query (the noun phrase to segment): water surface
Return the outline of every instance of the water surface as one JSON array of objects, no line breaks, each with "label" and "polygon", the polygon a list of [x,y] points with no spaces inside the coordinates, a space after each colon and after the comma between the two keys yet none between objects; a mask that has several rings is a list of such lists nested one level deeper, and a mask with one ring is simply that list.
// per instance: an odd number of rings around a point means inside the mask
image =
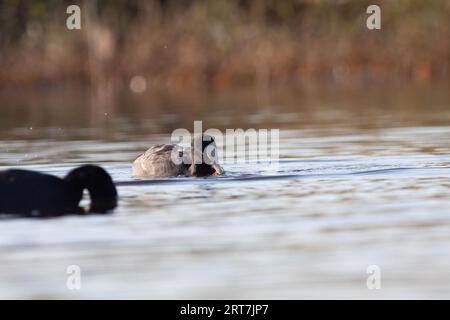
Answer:
[{"label": "water surface", "polygon": [[[106,167],[118,184],[120,203],[113,215],[46,219],[0,219],[0,298],[254,298],[258,299],[341,298],[450,298],[450,100],[445,93],[353,95],[310,98],[300,94],[281,99],[265,100],[236,98],[240,104],[228,98],[199,102],[199,108],[183,109],[191,102],[162,100],[146,102],[132,100],[104,110],[102,119],[97,109],[90,110],[82,99],[68,100],[57,95],[49,99],[17,99],[3,104],[0,135],[0,168],[22,167],[63,176],[72,168],[83,163],[97,163]],[[223,164],[227,173],[224,177],[157,179],[138,183],[131,176],[131,161],[151,144],[168,141],[171,130],[180,127],[191,129],[194,119],[203,120],[208,127],[227,128],[280,128],[280,163],[277,171],[265,171],[264,163],[246,162],[243,155],[238,155],[238,162],[228,161]],[[66,267],[77,264],[82,270],[82,289],[73,291],[66,288]],[[382,274],[382,290],[367,290],[367,268],[370,264],[379,266]],[[67,101],[65,110],[57,109],[60,101]]]}]

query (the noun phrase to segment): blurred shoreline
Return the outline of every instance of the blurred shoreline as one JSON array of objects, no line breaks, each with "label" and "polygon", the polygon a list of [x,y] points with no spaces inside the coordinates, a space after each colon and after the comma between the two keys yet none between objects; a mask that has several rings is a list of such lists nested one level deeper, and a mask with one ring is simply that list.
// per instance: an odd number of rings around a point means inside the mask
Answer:
[{"label": "blurred shoreline", "polygon": [[366,88],[372,86],[408,85],[425,86],[450,83],[450,2],[437,0],[428,2],[411,0],[389,1],[375,1],[382,9],[382,29],[373,31],[366,28],[366,8],[374,1],[269,1],[218,1],[85,1],[80,3],[82,11],[82,30],[66,30],[65,23],[67,2],[10,0],[1,3],[0,68],[0,91],[27,88],[50,90],[67,87],[94,88],[96,98],[107,103],[111,92],[125,90],[163,92],[171,94],[182,94],[193,91],[210,92],[247,88],[263,91],[273,87],[301,88],[313,91],[314,87],[333,86],[340,88]]}]

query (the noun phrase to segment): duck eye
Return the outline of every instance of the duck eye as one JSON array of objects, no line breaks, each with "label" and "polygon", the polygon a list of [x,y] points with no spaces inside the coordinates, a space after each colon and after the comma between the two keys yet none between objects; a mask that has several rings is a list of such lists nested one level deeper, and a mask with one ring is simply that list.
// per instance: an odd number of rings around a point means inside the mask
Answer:
[{"label": "duck eye", "polygon": [[205,150],[203,154],[204,155],[203,160],[206,164],[211,164],[215,162],[216,158],[216,148],[217,147],[209,145]]}]

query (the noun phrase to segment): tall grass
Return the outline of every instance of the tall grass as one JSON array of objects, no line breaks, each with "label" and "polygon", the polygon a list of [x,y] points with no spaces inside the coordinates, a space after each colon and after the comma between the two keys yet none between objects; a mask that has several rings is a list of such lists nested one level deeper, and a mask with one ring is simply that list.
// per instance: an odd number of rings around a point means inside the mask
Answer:
[{"label": "tall grass", "polygon": [[[133,77],[144,77],[148,89],[173,92],[182,92],[200,90],[220,90],[232,88],[256,88],[265,90],[275,86],[297,86],[334,85],[356,87],[377,84],[408,83],[428,85],[437,82],[450,82],[450,2],[442,0],[430,1],[408,0],[389,1],[261,0],[157,1],[89,0],[79,3],[82,10],[82,29],[69,31],[65,26],[66,8],[72,1],[44,1],[4,0],[0,5],[0,90],[26,86],[53,87],[57,86],[94,85],[104,91],[128,88]],[[374,3],[380,5],[382,12],[382,29],[371,31],[366,28],[366,7]]]}]

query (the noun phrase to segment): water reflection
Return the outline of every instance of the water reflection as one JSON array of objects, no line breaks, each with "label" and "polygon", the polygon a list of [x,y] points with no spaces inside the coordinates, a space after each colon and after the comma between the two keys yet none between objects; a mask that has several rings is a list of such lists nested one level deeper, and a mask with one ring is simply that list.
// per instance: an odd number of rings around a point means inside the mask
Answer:
[{"label": "water reflection", "polygon": [[7,139],[12,137],[70,139],[76,138],[129,139],[140,135],[172,132],[175,128],[185,128],[192,130],[194,120],[202,120],[205,128],[212,127],[220,129],[231,128],[315,128],[319,127],[346,128],[378,128],[403,126],[448,124],[450,120],[449,93],[447,89],[384,88],[376,90],[334,92],[326,89],[321,92],[302,92],[287,90],[273,90],[270,94],[258,92],[234,92],[230,93],[180,96],[173,96],[153,93],[139,94],[123,93],[114,97],[106,107],[100,108],[92,105],[91,92],[80,89],[43,92],[18,91],[1,94],[0,138]]},{"label": "water reflection", "polygon": [[[82,94],[29,97],[25,95],[2,100],[0,168],[16,166],[45,171],[62,176],[71,168],[81,163],[102,163],[119,184],[120,205],[114,214],[106,217],[71,217],[41,221],[22,219],[0,220],[0,298],[352,298],[448,298],[450,231],[450,101],[447,91],[423,91],[333,94],[274,94],[263,105],[250,94],[203,98],[123,97],[99,122]],[[151,144],[167,141],[172,129],[180,127],[191,128],[194,120],[205,119],[204,127],[231,128],[280,128],[280,165],[277,172],[265,173],[257,163],[245,163],[240,155],[237,162],[224,162],[226,176],[202,179],[182,178],[137,182],[131,176],[131,161]],[[83,276],[81,291],[71,291],[66,288],[66,267],[73,264],[80,265]],[[375,264],[382,270],[382,290],[376,292],[366,289],[366,267]]]}]

